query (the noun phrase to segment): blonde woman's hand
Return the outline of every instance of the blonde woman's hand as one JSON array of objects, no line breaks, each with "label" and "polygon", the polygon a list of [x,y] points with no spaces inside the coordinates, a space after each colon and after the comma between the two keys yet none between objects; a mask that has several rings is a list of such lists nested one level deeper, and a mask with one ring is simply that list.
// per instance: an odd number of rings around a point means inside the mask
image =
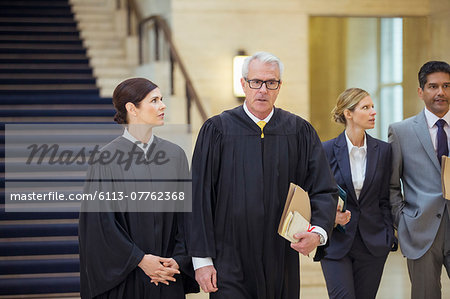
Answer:
[{"label": "blonde woman's hand", "polygon": [[351,217],[351,212],[348,210],[344,211],[346,212],[340,212],[339,209],[336,213],[336,217],[335,222],[337,224],[344,225],[348,223],[350,221]]}]

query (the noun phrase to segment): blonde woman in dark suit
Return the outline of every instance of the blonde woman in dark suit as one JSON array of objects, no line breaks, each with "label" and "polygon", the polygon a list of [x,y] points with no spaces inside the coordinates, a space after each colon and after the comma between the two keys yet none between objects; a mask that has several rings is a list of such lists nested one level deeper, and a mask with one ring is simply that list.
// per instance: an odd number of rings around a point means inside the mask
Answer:
[{"label": "blonde woman in dark suit", "polygon": [[332,112],[334,120],[345,125],[345,130],[336,138],[322,143],[337,184],[341,186],[347,193],[347,212],[336,212],[336,224],[345,225],[345,231],[334,229],[325,257],[321,263],[327,286],[329,297],[343,299],[366,299],[375,298],[380,282],[385,262],[395,240],[389,201],[389,185],[391,162],[391,148],[389,144],[374,138],[367,134],[366,130],[374,128],[376,111],[370,95],[364,90],[357,88],[351,88],[344,91],[338,98],[336,106]]}]

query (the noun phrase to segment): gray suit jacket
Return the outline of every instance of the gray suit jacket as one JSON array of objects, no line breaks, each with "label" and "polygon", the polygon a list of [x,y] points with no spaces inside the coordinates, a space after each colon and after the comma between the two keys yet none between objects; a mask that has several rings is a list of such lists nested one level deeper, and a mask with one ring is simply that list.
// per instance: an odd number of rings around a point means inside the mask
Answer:
[{"label": "gray suit jacket", "polygon": [[[390,200],[394,221],[398,231],[399,243],[403,254],[410,259],[420,258],[431,246],[438,230],[447,200],[442,197],[441,177],[440,165],[431,140],[424,112],[424,110],[415,116],[389,126],[388,138],[392,146],[392,158],[393,166],[390,187]],[[403,186],[403,194],[401,187],[400,180]]]}]

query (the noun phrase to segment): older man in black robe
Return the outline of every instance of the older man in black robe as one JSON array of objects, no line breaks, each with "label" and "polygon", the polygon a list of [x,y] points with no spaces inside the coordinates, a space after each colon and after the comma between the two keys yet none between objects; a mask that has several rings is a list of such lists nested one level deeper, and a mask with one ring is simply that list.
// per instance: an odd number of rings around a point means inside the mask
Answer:
[{"label": "older man in black robe", "polygon": [[[333,227],[336,212],[335,185],[319,139],[313,127],[302,118],[273,106],[281,86],[282,63],[275,55],[260,51],[244,62],[242,84],[246,97],[245,104],[208,119],[202,127],[197,140],[192,163],[193,189],[193,211],[189,218],[188,252],[193,258],[196,279],[204,291],[210,293],[210,298],[237,299],[299,299],[300,285],[298,252],[307,255],[319,245],[322,250]],[[298,243],[290,243],[277,234],[277,230],[291,181],[309,192],[312,212],[311,223],[314,227],[312,231],[297,234]]]}]

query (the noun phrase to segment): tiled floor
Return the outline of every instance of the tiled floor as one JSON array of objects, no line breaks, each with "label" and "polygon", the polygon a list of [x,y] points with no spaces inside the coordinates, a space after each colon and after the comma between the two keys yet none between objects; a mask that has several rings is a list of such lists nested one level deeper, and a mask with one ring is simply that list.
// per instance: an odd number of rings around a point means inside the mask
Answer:
[{"label": "tiled floor", "polygon": [[[380,299],[406,299],[410,297],[410,285],[406,265],[406,261],[403,257],[400,252],[390,253],[387,261],[381,283],[377,298]],[[328,298],[322,273],[320,268],[320,264],[314,263],[308,259],[302,258],[301,261],[302,266],[301,269],[301,299],[307,299],[311,298],[316,299],[324,299]],[[450,281],[444,268],[443,267],[442,280],[442,298],[450,298]],[[188,299],[206,299],[208,298],[207,294],[201,293],[200,294],[190,295],[187,296]]]}]

